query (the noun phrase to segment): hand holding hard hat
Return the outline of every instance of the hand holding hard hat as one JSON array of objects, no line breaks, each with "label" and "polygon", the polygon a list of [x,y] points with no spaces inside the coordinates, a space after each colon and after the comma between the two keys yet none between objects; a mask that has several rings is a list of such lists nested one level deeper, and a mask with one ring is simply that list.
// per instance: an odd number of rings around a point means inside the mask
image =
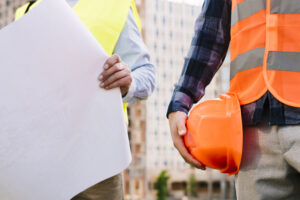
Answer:
[{"label": "hand holding hard hat", "polygon": [[204,166],[198,161],[189,153],[187,148],[185,147],[183,135],[185,135],[187,130],[186,129],[186,121],[187,117],[186,113],[179,111],[171,113],[170,113],[168,117],[169,119],[169,123],[172,139],[175,147],[186,162],[200,169],[205,169],[205,166]]},{"label": "hand holding hard hat", "polygon": [[234,94],[229,93],[220,96],[220,98],[213,100],[209,100],[199,104],[191,111],[187,121],[187,127],[188,131],[184,138],[185,145],[189,150],[191,155],[199,161],[208,167],[220,170],[222,173],[235,174],[239,171],[241,161],[242,153],[243,133],[240,106],[237,96]]}]

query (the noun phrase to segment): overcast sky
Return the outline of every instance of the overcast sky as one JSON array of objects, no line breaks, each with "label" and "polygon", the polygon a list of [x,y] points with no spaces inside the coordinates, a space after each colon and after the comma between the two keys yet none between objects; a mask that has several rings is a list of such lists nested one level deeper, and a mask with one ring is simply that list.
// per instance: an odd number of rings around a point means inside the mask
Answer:
[{"label": "overcast sky", "polygon": [[203,0],[167,0],[170,1],[177,2],[190,4],[195,5],[197,5],[201,6],[203,2]]}]

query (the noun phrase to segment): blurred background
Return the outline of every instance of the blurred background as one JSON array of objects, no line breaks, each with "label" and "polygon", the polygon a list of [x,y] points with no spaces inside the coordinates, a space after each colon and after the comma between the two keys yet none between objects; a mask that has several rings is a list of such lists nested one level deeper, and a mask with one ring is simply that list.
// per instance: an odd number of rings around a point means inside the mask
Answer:
[{"label": "blurred background", "polygon": [[[174,86],[181,72],[184,60],[184,57],[187,53],[194,31],[194,23],[201,10],[203,0],[136,0],[136,2],[142,22],[142,32],[145,42],[149,49],[151,56],[152,63],[156,66],[158,77],[158,85],[152,96],[146,101],[141,102],[129,107],[129,114],[130,120],[128,132],[130,140],[133,160],[130,166],[124,173],[124,184],[125,200],[188,200],[236,200],[233,177],[222,174],[215,170],[209,169],[202,171],[192,168],[187,164],[183,160],[173,146],[166,116],[167,107],[171,97]],[[206,90],[206,95],[201,101],[214,98],[228,90],[229,84],[229,59],[227,56],[223,65],[209,86]],[[0,29],[14,20],[14,11],[29,0],[0,0]]]}]

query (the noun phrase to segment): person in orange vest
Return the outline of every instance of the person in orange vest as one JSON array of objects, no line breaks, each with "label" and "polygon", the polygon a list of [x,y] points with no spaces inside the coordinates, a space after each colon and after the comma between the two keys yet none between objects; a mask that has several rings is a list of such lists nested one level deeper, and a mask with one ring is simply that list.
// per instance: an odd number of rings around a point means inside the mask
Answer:
[{"label": "person in orange vest", "polygon": [[[156,72],[154,67],[150,62],[150,58],[148,50],[143,41],[140,31],[140,22],[134,0],[126,0],[122,1],[116,0],[67,0],[67,2],[73,9],[73,10],[82,21],[105,50],[109,57],[103,66],[98,66],[104,68],[103,72],[99,75],[99,87],[108,90],[119,87],[123,98],[125,118],[127,118],[126,108],[128,103],[134,103],[138,101],[146,99],[153,91],[156,84]],[[71,200],[120,200],[124,199],[123,194],[122,174],[118,174],[89,188],[75,196]],[[30,2],[21,7],[16,12],[16,20],[32,8],[37,5],[39,1],[28,1]],[[103,24],[108,25],[110,26],[103,26]]]},{"label": "person in orange vest", "polygon": [[[273,200],[300,199],[300,72],[300,42],[298,34],[300,30],[300,1],[295,0],[205,0],[202,11],[195,23],[195,32],[190,49],[186,58],[180,79],[175,89],[167,112],[172,138],[175,146],[185,161],[198,168],[205,170],[205,166],[193,157],[184,145],[183,136],[187,133],[186,123],[187,115],[193,105],[201,99],[207,86],[221,65],[226,55],[230,43],[231,64],[230,69],[230,92],[237,95],[241,108],[243,128],[243,152],[240,170],[236,177],[236,183],[237,199],[242,200]],[[207,141],[197,141],[205,143]]]}]

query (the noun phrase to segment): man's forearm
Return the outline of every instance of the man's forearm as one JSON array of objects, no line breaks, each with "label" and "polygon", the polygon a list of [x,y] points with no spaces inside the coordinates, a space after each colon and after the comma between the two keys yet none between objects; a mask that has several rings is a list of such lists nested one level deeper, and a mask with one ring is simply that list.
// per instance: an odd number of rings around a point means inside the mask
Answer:
[{"label": "man's forearm", "polygon": [[184,65],[179,81],[175,88],[167,113],[167,115],[172,112],[179,111],[188,112],[194,103],[198,102],[203,97],[206,87],[211,81],[214,75],[221,65],[226,55],[230,40],[230,28],[231,6],[231,0],[206,0],[204,4],[202,12],[197,19],[195,25],[195,33],[187,56]]}]

